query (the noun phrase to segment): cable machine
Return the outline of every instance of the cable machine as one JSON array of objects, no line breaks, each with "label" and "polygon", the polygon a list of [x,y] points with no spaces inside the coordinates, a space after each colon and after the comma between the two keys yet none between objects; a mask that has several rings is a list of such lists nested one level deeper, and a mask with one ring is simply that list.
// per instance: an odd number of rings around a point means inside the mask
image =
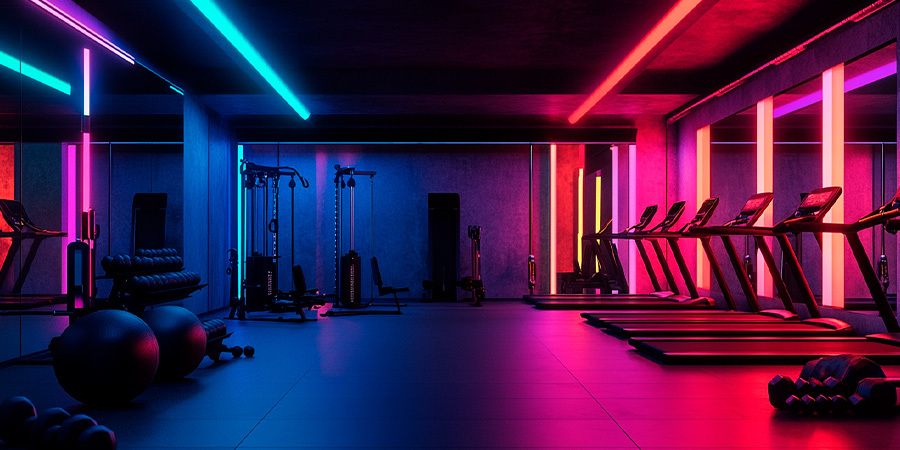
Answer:
[{"label": "cable machine", "polygon": [[[356,208],[355,197],[356,180],[353,176],[368,176],[370,183],[370,228],[372,234],[370,244],[370,254],[374,255],[374,181],[375,171],[360,171],[351,166],[343,167],[338,164],[334,166],[335,175],[335,276],[334,287],[337,307],[362,307],[361,292],[361,260],[355,245],[355,212]],[[349,190],[349,219],[350,223],[349,238],[349,250],[343,256],[343,196],[345,187]]]},{"label": "cable machine", "polygon": [[265,166],[242,160],[240,170],[242,176],[243,196],[240,207],[241,218],[244,222],[239,244],[244,251],[245,263],[240,273],[241,295],[232,298],[230,318],[247,319],[246,312],[281,310],[292,307],[306,320],[303,308],[319,303],[293,289],[305,290],[306,286],[295,286],[297,277],[292,277],[292,289],[288,294],[278,291],[279,232],[279,218],[280,182],[283,177],[289,177],[291,204],[290,240],[292,273],[296,272],[294,259],[295,239],[294,213],[295,189],[298,179],[303,188],[309,188],[309,183],[296,169],[286,166]]}]

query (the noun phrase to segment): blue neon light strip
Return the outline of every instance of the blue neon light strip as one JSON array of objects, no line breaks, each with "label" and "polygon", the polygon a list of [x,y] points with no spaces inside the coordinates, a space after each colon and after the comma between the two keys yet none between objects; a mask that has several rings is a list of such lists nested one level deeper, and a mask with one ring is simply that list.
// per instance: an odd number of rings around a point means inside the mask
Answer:
[{"label": "blue neon light strip", "polygon": [[170,89],[183,96],[184,94],[184,92],[180,89],[172,85],[169,85]]},{"label": "blue neon light strip", "polygon": [[[245,215],[244,206],[243,178],[241,172],[241,163],[244,157],[244,146],[240,144],[237,147],[237,192],[236,190],[238,208],[237,225],[237,236],[238,272],[239,279],[244,280],[243,264],[244,260],[244,250],[245,246],[244,237],[243,223]],[[238,297],[241,298],[243,292],[239,287]]]},{"label": "blue neon light strip", "polygon": [[235,48],[288,104],[293,109],[305,120],[309,118],[310,113],[290,89],[275,72],[218,6],[211,0],[190,0],[212,24]]},{"label": "blue neon light strip", "polygon": [[16,72],[63,93],[67,95],[71,95],[71,85],[51,75],[12,56],[0,51],[0,66],[6,67]]}]

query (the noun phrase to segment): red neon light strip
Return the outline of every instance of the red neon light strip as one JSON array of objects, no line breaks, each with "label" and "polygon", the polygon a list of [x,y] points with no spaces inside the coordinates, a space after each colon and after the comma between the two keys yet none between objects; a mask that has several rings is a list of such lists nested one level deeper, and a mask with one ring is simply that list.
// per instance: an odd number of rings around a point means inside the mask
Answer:
[{"label": "red neon light strip", "polygon": [[573,113],[569,116],[568,120],[572,125],[577,122],[604,97],[660,42],[692,11],[704,0],[680,0],[650,31],[614,70]]}]

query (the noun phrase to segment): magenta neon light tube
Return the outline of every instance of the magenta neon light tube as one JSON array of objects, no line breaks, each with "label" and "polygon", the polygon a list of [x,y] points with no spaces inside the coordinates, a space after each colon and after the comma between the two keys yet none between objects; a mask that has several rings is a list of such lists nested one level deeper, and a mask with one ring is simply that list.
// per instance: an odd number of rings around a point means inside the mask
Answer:
[{"label": "magenta neon light tube", "polygon": [[[846,93],[893,75],[897,73],[897,67],[895,62],[891,62],[845,81],[844,86],[844,92]],[[777,118],[822,101],[822,91],[820,90],[799,98],[775,109],[773,116]]]},{"label": "magenta neon light tube", "polygon": [[90,50],[86,48],[83,49],[84,67],[84,83],[83,87],[84,91],[83,100],[83,116],[90,116]]},{"label": "magenta neon light tube", "polygon": [[90,154],[90,133],[83,133],[82,150],[82,211],[86,212],[90,209],[91,191],[91,177]]},{"label": "magenta neon light tube", "polygon": [[129,54],[120,48],[96,31],[92,29],[68,13],[58,6],[46,0],[30,0],[31,2],[40,7],[77,31],[81,33],[131,64],[135,63],[134,57]]},{"label": "magenta neon light tube", "polygon": [[[67,264],[68,260],[67,253],[67,246],[76,240],[77,194],[77,188],[76,161],[77,149],[75,145],[69,144],[64,144],[62,150],[63,173],[62,180],[62,229],[67,235],[63,240],[63,244],[61,250],[61,280],[67,280],[68,272]],[[63,295],[67,293],[67,283],[63,281],[61,285]]]}]

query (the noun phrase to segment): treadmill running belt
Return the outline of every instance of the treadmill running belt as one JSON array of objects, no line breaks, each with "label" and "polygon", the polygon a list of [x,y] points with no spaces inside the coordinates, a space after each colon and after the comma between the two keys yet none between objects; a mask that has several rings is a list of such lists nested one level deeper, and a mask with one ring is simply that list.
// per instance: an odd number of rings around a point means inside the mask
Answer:
[{"label": "treadmill running belt", "polygon": [[692,322],[666,323],[613,323],[608,325],[606,331],[611,334],[622,337],[689,337],[693,336],[712,337],[770,337],[787,336],[791,337],[810,336],[854,336],[854,329],[849,326],[835,328],[807,322],[778,320],[767,322],[750,322],[714,323]]},{"label": "treadmill running belt", "polygon": [[900,364],[900,347],[861,338],[819,339],[786,339],[777,340],[727,339],[713,341],[700,339],[692,340],[649,340],[632,339],[629,343],[643,353],[664,363],[676,364],[803,364],[818,357],[846,354],[853,354],[867,357],[881,364]]}]

